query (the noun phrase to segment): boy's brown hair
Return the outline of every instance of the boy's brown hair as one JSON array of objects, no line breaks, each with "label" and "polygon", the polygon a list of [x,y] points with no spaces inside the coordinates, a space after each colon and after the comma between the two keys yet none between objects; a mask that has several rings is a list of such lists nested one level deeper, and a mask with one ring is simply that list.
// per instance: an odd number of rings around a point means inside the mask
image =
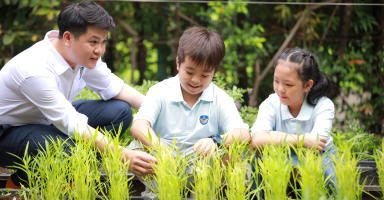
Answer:
[{"label": "boy's brown hair", "polygon": [[209,70],[209,71],[217,69],[225,55],[225,46],[222,38],[216,31],[210,30],[205,29],[201,27],[194,27],[186,29],[180,39],[179,44],[177,55],[179,60],[179,64],[183,63],[187,55],[191,60],[194,63],[204,71]]}]

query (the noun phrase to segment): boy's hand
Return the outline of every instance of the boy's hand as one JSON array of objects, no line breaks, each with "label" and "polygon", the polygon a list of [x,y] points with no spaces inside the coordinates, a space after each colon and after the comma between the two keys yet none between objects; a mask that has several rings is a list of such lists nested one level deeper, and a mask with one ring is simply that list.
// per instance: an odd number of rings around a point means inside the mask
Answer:
[{"label": "boy's hand", "polygon": [[132,150],[124,149],[123,154],[124,158],[130,160],[129,167],[129,168],[135,175],[144,176],[153,173],[154,171],[152,167],[152,164],[157,164],[157,162],[156,158],[152,156],[145,152],[134,150]]},{"label": "boy's hand", "polygon": [[305,134],[300,136],[301,141],[304,138],[303,147],[310,149],[314,147],[320,152],[322,152],[324,150],[326,142],[327,142],[325,138],[320,136],[317,138],[318,137],[310,134],[311,133],[307,133]]},{"label": "boy's hand", "polygon": [[214,143],[212,138],[205,138],[201,139],[194,145],[193,150],[199,154],[197,155],[202,154],[200,155],[205,156],[209,153],[208,157],[210,158],[213,154],[214,153],[216,148],[216,144]]}]

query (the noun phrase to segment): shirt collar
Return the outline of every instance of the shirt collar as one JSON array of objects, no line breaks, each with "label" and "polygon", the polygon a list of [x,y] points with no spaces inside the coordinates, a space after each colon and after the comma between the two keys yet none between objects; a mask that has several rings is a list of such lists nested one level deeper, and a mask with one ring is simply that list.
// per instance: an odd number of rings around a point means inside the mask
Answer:
[{"label": "shirt collar", "polygon": [[72,69],[69,65],[60,54],[59,54],[50,41],[53,39],[58,38],[56,37],[52,37],[48,38],[48,36],[52,33],[58,32],[60,31],[53,30],[48,32],[47,32],[45,36],[43,41],[45,45],[46,49],[46,52],[47,56],[52,63],[53,64],[53,68],[58,75],[60,75],[64,73],[65,71],[69,69],[72,70]]},{"label": "shirt collar", "polygon": [[182,93],[181,88],[179,77],[177,74],[174,78],[175,79],[173,85],[171,86],[172,88],[171,101],[176,102],[182,102],[184,101]]},{"label": "shirt collar", "polygon": [[[296,120],[305,121],[310,119],[312,112],[314,108],[314,107],[308,104],[307,101],[307,94],[306,96],[303,103],[298,116],[297,115]],[[292,119],[294,118],[291,114],[287,105],[285,105],[281,104],[282,121],[283,120]]]},{"label": "shirt collar", "polygon": [[[171,97],[171,101],[176,102],[183,102],[184,100],[181,89],[182,86],[181,86],[179,78],[179,75],[177,75],[173,78],[175,78],[175,83],[174,81],[173,86],[171,86],[173,91]],[[210,85],[204,90],[202,94],[199,98],[199,100],[208,101],[213,101],[213,85],[211,82]]]}]

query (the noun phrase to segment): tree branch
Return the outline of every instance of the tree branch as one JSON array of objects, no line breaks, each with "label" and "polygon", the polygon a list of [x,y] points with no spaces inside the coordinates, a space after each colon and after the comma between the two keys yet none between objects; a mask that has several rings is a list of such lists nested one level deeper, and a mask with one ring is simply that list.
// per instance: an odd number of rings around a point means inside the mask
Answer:
[{"label": "tree branch", "polygon": [[338,10],[339,6],[340,5],[337,5],[334,10],[330,18],[324,33],[323,34],[319,44],[317,48],[316,53],[317,54],[320,48],[321,47],[326,36],[332,23],[332,22],[337,10]]},{"label": "tree branch", "polygon": [[[187,16],[183,14],[177,10],[176,9],[176,14],[183,19],[191,23],[192,24],[197,26],[201,26],[200,24],[195,21],[191,18],[190,18]],[[165,6],[161,6],[161,8],[169,11],[173,12],[173,11],[169,9],[169,8]]]}]

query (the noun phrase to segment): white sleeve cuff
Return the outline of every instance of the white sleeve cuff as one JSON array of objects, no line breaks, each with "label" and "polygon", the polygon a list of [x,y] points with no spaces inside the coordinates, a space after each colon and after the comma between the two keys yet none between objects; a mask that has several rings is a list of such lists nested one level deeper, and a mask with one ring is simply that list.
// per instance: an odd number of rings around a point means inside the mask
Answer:
[{"label": "white sleeve cuff", "polygon": [[114,97],[118,94],[119,94],[123,87],[124,83],[124,81],[116,76],[115,74],[111,74],[111,82],[109,86],[105,89],[99,93],[99,96],[105,100],[108,100]]},{"label": "white sleeve cuff", "polygon": [[84,132],[87,128],[88,120],[87,116],[84,115],[80,113],[75,114],[76,118],[71,119],[68,125],[68,128],[67,133],[70,139],[71,138],[75,138],[75,135],[78,134],[81,136],[82,136]]},{"label": "white sleeve cuff", "polygon": [[148,121],[151,125],[151,129],[153,127],[154,121],[155,120],[151,120],[150,117],[142,115],[140,115],[136,114],[135,116],[134,114],[134,120],[133,118],[132,123],[137,120],[144,120]]}]

